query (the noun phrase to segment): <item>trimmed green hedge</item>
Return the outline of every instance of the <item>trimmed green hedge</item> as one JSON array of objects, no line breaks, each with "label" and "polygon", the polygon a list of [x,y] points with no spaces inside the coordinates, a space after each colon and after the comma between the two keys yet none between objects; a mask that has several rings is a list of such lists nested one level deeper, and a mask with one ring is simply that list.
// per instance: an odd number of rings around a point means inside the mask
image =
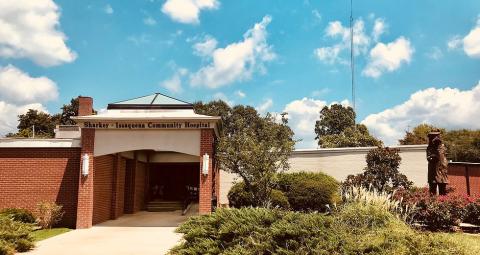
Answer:
[{"label": "trimmed green hedge", "polygon": [[[285,173],[277,175],[278,182],[275,189],[272,191],[271,198],[272,206],[287,209],[292,209],[298,211],[327,211],[327,205],[332,205],[340,202],[339,189],[339,184],[334,178],[322,173],[314,173],[301,172],[297,173]],[[229,203],[231,207],[237,208],[253,206],[256,206],[252,193],[245,190],[245,185],[242,181],[232,186],[228,194]]]}]

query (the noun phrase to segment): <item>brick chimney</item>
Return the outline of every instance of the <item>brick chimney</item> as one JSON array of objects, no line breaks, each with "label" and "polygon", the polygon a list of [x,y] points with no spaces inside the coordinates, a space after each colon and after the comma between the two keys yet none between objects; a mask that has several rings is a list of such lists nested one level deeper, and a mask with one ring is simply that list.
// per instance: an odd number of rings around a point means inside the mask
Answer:
[{"label": "brick chimney", "polygon": [[78,99],[79,103],[78,116],[83,116],[92,115],[93,109],[93,99],[90,97],[79,96]]}]

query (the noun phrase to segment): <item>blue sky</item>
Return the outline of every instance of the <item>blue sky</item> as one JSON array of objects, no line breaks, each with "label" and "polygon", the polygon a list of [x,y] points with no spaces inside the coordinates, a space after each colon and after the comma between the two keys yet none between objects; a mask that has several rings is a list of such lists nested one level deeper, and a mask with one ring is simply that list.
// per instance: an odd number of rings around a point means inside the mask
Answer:
[{"label": "blue sky", "polygon": [[[105,108],[107,103],[157,92],[161,92],[189,101],[223,99],[233,104],[247,104],[255,106],[262,112],[289,112],[293,129],[302,141],[297,148],[314,148],[313,126],[320,108],[333,102],[351,103],[348,37],[349,1],[272,1],[179,0],[95,1],[38,0],[35,4],[20,0],[9,3],[0,3],[0,34],[14,39],[0,39],[0,97],[0,110],[5,116],[0,119],[0,131],[4,133],[16,127],[15,115],[29,107],[55,112],[71,98],[81,94],[94,97],[96,109]],[[405,130],[424,121],[449,128],[480,128],[479,113],[470,109],[478,109],[480,96],[480,1],[391,1],[365,0],[354,1],[357,101],[358,120],[366,124],[371,132],[393,145]]]}]

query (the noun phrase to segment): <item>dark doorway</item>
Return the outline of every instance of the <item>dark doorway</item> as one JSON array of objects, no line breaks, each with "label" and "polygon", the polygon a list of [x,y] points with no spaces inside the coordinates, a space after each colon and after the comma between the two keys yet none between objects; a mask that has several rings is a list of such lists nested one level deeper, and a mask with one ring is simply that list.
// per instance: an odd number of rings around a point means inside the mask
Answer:
[{"label": "dark doorway", "polygon": [[187,197],[189,188],[198,188],[199,184],[199,163],[151,163],[150,168],[149,184],[150,188],[149,201],[157,200],[178,201],[183,201]]}]

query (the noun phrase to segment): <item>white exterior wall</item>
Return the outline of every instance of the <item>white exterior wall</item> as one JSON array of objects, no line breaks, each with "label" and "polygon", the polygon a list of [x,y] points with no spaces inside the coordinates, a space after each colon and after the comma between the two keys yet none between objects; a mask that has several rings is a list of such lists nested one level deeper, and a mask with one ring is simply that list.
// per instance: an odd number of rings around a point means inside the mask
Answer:
[{"label": "white exterior wall", "polygon": [[[333,177],[339,181],[344,181],[348,175],[361,173],[366,166],[366,162],[365,158],[368,151],[373,148],[367,147],[365,148],[345,148],[325,149],[303,150],[297,150],[293,152],[289,160],[290,166],[289,172],[298,172],[302,171],[313,172],[323,172]],[[427,172],[426,149],[427,145],[416,145],[414,146],[402,146],[390,147],[400,149],[400,155],[402,159],[400,167],[400,171],[408,177],[417,186],[425,186],[427,183]],[[227,194],[236,178],[236,175],[221,171],[220,182],[220,204],[228,204]]]}]

